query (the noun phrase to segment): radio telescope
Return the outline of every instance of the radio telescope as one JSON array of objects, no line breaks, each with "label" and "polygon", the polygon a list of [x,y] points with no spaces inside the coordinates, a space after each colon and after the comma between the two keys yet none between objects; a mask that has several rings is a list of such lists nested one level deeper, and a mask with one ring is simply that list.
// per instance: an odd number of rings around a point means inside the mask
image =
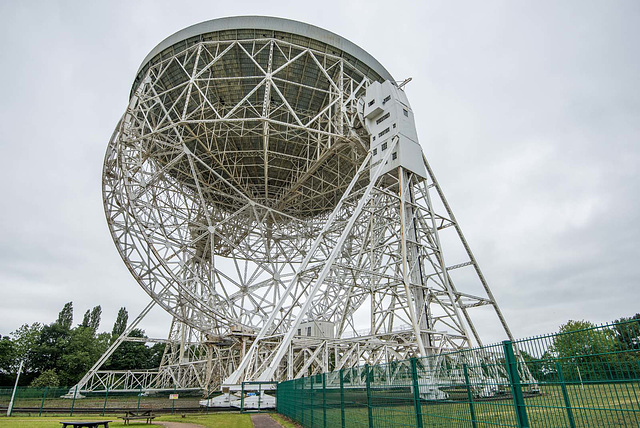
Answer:
[{"label": "radio telescope", "polygon": [[481,337],[473,321],[476,313],[485,323],[492,319],[509,339],[509,329],[419,144],[412,111],[404,89],[378,61],[350,41],[321,28],[285,19],[252,16],[217,19],[189,27],[165,39],[145,58],[135,78],[128,105],[108,145],[103,172],[103,194],[108,225],[117,248],[128,269],[153,301],[129,328],[133,328],[155,303],[174,318],[161,368],[156,371],[117,373],[100,370],[100,365],[127,336],[126,332],[79,384],[83,390],[188,387],[238,387],[242,382],[283,380],[368,363],[374,364],[481,345]]}]

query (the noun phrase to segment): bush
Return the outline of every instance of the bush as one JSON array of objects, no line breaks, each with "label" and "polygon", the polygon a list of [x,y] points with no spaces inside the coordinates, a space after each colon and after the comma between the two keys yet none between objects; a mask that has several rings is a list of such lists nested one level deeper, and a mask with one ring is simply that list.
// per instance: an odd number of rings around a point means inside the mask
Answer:
[{"label": "bush", "polygon": [[58,387],[60,383],[58,376],[53,368],[45,371],[32,381],[30,385],[32,387]]}]

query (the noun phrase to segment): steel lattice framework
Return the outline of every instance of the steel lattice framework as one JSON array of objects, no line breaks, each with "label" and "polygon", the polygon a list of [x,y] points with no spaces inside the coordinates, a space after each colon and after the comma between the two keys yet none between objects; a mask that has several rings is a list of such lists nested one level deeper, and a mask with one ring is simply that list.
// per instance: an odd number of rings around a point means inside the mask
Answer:
[{"label": "steel lattice framework", "polygon": [[[368,362],[372,364],[482,344],[470,313],[478,307],[491,307],[507,337],[511,334],[442,191],[423,156],[425,174],[418,174],[402,166],[384,171],[402,143],[399,136],[390,137],[382,162],[372,162],[372,137],[362,115],[365,92],[372,83],[391,80],[391,76],[368,54],[336,35],[314,27],[282,19],[247,17],[213,20],[167,38],[145,61],[134,83],[128,107],[109,142],[103,171],[103,187],[106,216],[114,242],[130,272],[155,303],[175,317],[162,365],[156,372],[101,373],[99,363],[81,381],[81,389],[94,390],[127,383],[147,388],[236,386],[245,381],[283,380]],[[448,243],[457,248],[451,252],[455,262],[447,265],[444,257]]]}]

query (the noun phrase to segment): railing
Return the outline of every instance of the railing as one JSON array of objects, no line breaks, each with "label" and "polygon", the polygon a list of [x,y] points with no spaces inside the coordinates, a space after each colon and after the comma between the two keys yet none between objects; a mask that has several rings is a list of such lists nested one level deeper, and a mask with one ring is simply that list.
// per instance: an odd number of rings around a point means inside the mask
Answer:
[{"label": "railing", "polygon": [[279,383],[277,391],[277,411],[307,427],[467,427],[640,427],[640,323],[636,320],[626,322],[525,339],[435,356],[401,361],[373,366],[367,365]]},{"label": "railing", "polygon": [[[27,414],[34,415],[57,414],[64,414],[72,416],[78,414],[107,414],[122,413],[126,411],[152,411],[156,413],[165,413],[203,411],[199,403],[203,398],[203,391],[183,390],[178,389],[172,390],[147,392],[142,389],[135,392],[123,392],[119,390],[84,393],[75,392],[73,388],[65,387],[50,388],[18,387],[13,408],[11,414]],[[12,388],[0,388],[0,411],[6,415]]]}]

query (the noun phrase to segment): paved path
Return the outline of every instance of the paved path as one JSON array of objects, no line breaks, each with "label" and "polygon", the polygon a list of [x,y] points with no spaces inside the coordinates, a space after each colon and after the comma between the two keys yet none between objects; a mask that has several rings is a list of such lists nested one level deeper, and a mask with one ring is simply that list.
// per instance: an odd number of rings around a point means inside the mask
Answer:
[{"label": "paved path", "polygon": [[282,428],[282,426],[277,422],[268,414],[254,414],[256,415],[251,415],[251,419],[253,423],[255,428]]}]

